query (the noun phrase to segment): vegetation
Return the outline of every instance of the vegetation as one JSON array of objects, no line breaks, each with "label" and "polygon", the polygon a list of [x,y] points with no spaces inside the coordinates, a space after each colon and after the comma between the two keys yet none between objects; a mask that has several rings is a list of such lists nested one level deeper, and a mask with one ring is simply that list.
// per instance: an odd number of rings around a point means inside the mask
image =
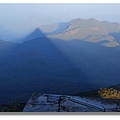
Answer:
[{"label": "vegetation", "polygon": [[104,98],[118,99],[120,99],[120,91],[117,90],[113,88],[103,88],[105,89],[100,89],[98,92],[101,97]]},{"label": "vegetation", "polygon": [[26,104],[21,103],[17,105],[16,106],[14,102],[13,102],[9,105],[4,104],[0,105],[0,112],[22,112],[25,105]]},{"label": "vegetation", "polygon": [[76,96],[84,97],[97,98],[101,96],[98,94],[98,90],[94,90],[96,91],[84,92],[77,94],[74,95]]},{"label": "vegetation", "polygon": [[120,98],[120,84],[112,86],[111,86],[107,88],[102,88],[98,90],[91,91],[87,92],[83,92],[75,95],[82,97],[87,97],[100,99],[105,98],[106,100],[106,98],[119,100]]}]

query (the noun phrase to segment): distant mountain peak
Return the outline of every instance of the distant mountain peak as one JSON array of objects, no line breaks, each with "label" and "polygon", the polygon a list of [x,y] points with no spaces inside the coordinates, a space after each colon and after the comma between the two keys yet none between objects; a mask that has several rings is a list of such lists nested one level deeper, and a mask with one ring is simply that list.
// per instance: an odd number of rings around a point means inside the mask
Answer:
[{"label": "distant mountain peak", "polygon": [[95,23],[100,23],[102,21],[99,21],[93,18],[86,19],[76,18],[78,19],[74,19],[70,21],[71,26],[73,24],[81,24],[92,23],[90,22]]},{"label": "distant mountain peak", "polygon": [[113,23],[106,21],[99,21],[93,18],[88,19],[84,19],[79,18],[71,20],[69,26],[66,30],[59,34],[51,36],[51,38],[57,39],[68,40],[83,40],[87,42],[92,42],[97,43],[106,47],[114,47],[119,46],[119,38],[120,24],[118,23]]},{"label": "distant mountain peak", "polygon": [[91,19],[86,19],[88,20],[95,21],[99,21],[93,18],[89,18]]}]

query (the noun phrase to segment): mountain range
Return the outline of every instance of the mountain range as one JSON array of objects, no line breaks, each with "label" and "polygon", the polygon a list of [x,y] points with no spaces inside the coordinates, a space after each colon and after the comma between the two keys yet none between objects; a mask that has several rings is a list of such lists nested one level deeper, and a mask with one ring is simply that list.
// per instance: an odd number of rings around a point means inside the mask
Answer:
[{"label": "mountain range", "polygon": [[81,19],[76,19],[69,22],[69,26],[66,30],[59,34],[50,36],[50,38],[56,39],[71,40],[75,39],[84,40],[84,41],[96,43],[96,42],[104,46],[109,47],[114,47],[119,45],[119,41],[117,41],[115,37],[116,37],[116,34],[120,34],[120,24],[116,23],[111,23],[106,21],[102,21],[102,22],[96,20],[92,18],[90,19],[85,20]]},{"label": "mountain range", "polygon": [[0,97],[1,95],[0,103],[8,103],[12,101],[19,102],[23,101],[23,102],[27,101],[31,94],[36,92],[44,94],[45,93],[64,94],[73,95],[77,93],[89,91],[108,86],[116,84],[119,84],[120,78],[119,69],[120,71],[120,65],[119,61],[120,57],[120,23],[112,23],[105,21],[99,21],[92,18],[86,20],[78,18],[71,21],[67,23],[62,23],[50,25],[45,25],[40,28],[36,28],[35,30],[21,38],[20,43],[16,43],[0,40]]}]

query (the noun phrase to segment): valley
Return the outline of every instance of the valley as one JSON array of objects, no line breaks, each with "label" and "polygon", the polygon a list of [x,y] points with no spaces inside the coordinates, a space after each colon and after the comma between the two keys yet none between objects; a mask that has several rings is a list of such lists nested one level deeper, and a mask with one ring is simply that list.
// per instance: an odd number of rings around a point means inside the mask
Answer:
[{"label": "valley", "polygon": [[105,21],[100,21],[93,19],[74,19],[67,23],[62,23],[55,25],[50,25],[48,31],[46,26],[42,26],[43,32],[39,27],[32,31],[28,34],[18,43],[8,41],[0,40],[0,97],[1,95],[0,103],[10,103],[13,101],[17,103],[22,102],[27,102],[28,98],[34,93],[49,94],[53,94],[74,95],[78,93],[87,92],[98,89],[118,84],[120,83],[120,73],[119,75],[120,65],[119,61],[120,59],[120,50],[119,39],[120,23],[112,23]]}]

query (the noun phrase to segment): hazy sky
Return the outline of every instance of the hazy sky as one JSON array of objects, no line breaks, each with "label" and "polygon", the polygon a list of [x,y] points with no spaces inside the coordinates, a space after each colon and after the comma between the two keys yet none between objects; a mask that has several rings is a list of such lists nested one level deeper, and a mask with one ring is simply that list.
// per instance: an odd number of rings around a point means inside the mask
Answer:
[{"label": "hazy sky", "polygon": [[75,18],[84,18],[82,19],[94,18],[98,20],[106,20],[112,22],[119,22],[120,24],[120,4],[81,4],[77,3],[79,4],[0,4],[0,27],[4,27],[6,29],[13,30],[17,32],[24,31],[26,31],[34,28],[44,24],[49,24],[58,22],[69,21]]}]

